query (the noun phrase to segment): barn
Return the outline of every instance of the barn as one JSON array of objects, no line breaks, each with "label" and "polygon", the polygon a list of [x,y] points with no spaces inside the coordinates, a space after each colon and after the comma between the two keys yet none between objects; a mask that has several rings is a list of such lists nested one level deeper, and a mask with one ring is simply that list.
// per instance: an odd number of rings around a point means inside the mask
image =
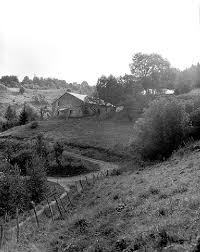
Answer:
[{"label": "barn", "polygon": [[93,100],[89,99],[87,95],[79,94],[70,92],[66,92],[52,103],[52,117],[56,117],[60,115],[64,116],[65,118],[74,117],[80,117],[88,115],[89,116],[95,115],[102,116],[108,113],[112,110],[113,110],[113,105],[109,104],[105,104],[101,99],[101,103],[97,103]]},{"label": "barn", "polygon": [[66,115],[66,117],[79,117],[83,116],[83,110],[82,108],[84,104],[84,101],[87,95],[84,95],[70,92],[66,92],[52,103],[52,116],[54,116],[54,117],[59,115],[62,114]]}]

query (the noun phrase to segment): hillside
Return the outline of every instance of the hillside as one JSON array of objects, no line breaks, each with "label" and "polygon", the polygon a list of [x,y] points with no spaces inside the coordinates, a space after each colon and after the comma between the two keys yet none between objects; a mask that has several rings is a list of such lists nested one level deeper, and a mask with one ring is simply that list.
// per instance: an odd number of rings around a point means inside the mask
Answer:
[{"label": "hillside", "polygon": [[41,217],[42,225],[37,231],[32,225],[26,225],[22,232],[20,244],[10,244],[13,250],[9,251],[31,251],[29,246],[33,246],[40,251],[56,251],[61,252],[82,251],[86,252],[97,251],[188,251],[192,252],[195,246],[197,237],[200,233],[199,213],[200,201],[199,164],[200,152],[199,142],[181,150],[172,156],[168,161],[144,168],[138,170],[134,165],[129,163],[122,169],[126,171],[120,175],[113,175],[96,181],[94,186],[91,185],[80,194],[74,193],[72,196],[74,207],[67,206],[68,212],[62,221],[59,217],[53,224],[47,216]]},{"label": "hillside", "polygon": [[47,107],[51,108],[51,103],[57,98],[67,91],[65,90],[67,89],[48,89],[44,90],[30,89],[25,89],[25,92],[22,94],[19,93],[19,88],[11,88],[1,89],[1,86],[0,89],[0,116],[3,116],[8,105],[12,105],[13,106],[18,110],[23,106],[24,102],[31,105],[37,110],[39,110],[41,106],[47,105]]},{"label": "hillside", "polygon": [[39,125],[37,128],[33,129],[30,128],[31,123],[23,126],[18,126],[10,129],[4,132],[0,133],[0,143],[5,142],[8,138],[8,140],[16,143],[21,142],[20,143],[24,144],[31,139],[36,137],[39,134],[43,134],[44,138],[50,143],[54,143],[57,141],[61,141],[64,145],[66,150],[71,151],[75,153],[84,155],[90,157],[107,161],[117,161],[128,154],[123,149],[129,144],[129,140],[132,135],[133,125],[129,122],[115,122],[111,120],[100,120],[93,118],[85,118],[79,119],[75,118],[71,118],[67,120],[57,120],[39,121]]}]

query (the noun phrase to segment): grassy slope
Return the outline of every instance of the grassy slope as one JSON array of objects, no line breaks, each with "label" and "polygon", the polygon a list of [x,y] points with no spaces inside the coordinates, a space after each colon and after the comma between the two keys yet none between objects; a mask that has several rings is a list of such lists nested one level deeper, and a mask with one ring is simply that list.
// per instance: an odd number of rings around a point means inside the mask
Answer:
[{"label": "grassy slope", "polygon": [[33,97],[33,96],[37,96],[39,94],[43,95],[45,97],[49,104],[50,104],[57,98],[65,92],[65,90],[63,89],[57,89],[41,90],[25,89],[25,90],[24,94],[20,95],[18,89],[14,88],[8,88],[6,92],[2,91],[0,93],[0,115],[5,113],[6,107],[7,109],[8,105],[13,105],[17,108],[15,109],[20,109],[24,103],[25,102],[33,105],[36,109],[42,105],[40,104],[35,104]]},{"label": "grassy slope", "polygon": [[9,135],[13,137],[23,138],[27,138],[35,136],[39,133],[44,133],[45,137],[56,140],[60,139],[79,144],[97,146],[104,148],[112,148],[116,145],[126,145],[128,142],[132,134],[132,123],[113,122],[109,120],[104,121],[100,121],[96,119],[90,118],[85,118],[81,119],[58,120],[54,120],[44,121],[39,122],[39,127],[35,129],[30,129],[29,125],[21,126],[13,128],[7,131],[2,133],[1,136],[7,136]]},{"label": "grassy slope", "polygon": [[[129,247],[129,252],[138,249],[143,252],[146,245],[147,251],[191,251],[195,240],[196,236],[200,234],[200,220],[199,216],[200,198],[200,185],[199,164],[200,152],[197,150],[183,155],[183,157],[175,157],[167,161],[139,171],[129,171],[119,176],[112,176],[96,182],[95,186],[91,187],[81,195],[74,195],[73,203],[75,207],[71,216],[67,215],[65,220],[57,220],[53,225],[49,220],[45,220],[44,226],[33,236],[28,235],[33,227],[27,226],[26,233],[23,237],[22,241],[29,239],[28,243],[33,243],[42,251],[123,251],[123,249]],[[172,245],[176,250],[169,249]]]}]

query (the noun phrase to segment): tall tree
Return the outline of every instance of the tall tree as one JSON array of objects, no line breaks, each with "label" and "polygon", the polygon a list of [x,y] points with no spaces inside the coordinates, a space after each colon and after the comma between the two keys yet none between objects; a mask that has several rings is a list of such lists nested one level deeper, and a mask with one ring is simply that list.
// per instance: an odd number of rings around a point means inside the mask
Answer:
[{"label": "tall tree", "polygon": [[126,111],[126,116],[128,117],[129,121],[132,121],[133,119],[138,117],[145,105],[146,98],[147,97],[142,94],[143,89],[140,82],[138,82],[134,81],[134,79],[132,75],[127,75],[127,74],[122,77],[119,78],[120,82],[121,82],[123,87],[123,91],[120,103],[124,108],[125,113]]},{"label": "tall tree", "polygon": [[27,123],[28,121],[28,112],[27,114],[25,103],[24,106],[21,112],[20,111],[19,120],[20,125],[23,125]]},{"label": "tall tree", "polygon": [[16,114],[16,110],[12,107],[10,106],[12,105],[9,105],[5,113],[5,119],[6,117],[7,121],[12,122],[15,120],[16,120],[17,116]]},{"label": "tall tree", "polygon": [[98,97],[108,103],[110,103],[114,105],[118,105],[122,97],[123,91],[122,83],[118,79],[111,75],[109,77],[103,76],[100,77],[97,82],[96,89],[96,90]]},{"label": "tall tree", "polygon": [[158,54],[154,54],[156,53],[150,54],[136,53],[132,58],[132,63],[128,66],[130,66],[130,69],[135,81],[140,81],[141,85],[143,86],[144,90],[149,91],[149,89],[159,89],[160,87],[160,83],[162,83],[163,79],[163,73],[169,70],[170,66],[170,65],[169,61],[163,58]]},{"label": "tall tree", "polygon": [[11,87],[18,87],[19,83],[18,77],[13,75],[8,76],[8,75],[6,76],[2,76],[0,80],[0,82],[2,82],[5,86],[13,88]]}]

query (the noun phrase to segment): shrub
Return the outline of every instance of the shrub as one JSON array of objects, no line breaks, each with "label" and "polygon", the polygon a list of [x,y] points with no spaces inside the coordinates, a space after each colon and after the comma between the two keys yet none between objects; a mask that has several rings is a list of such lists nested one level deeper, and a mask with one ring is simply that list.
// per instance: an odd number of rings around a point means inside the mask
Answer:
[{"label": "shrub", "polygon": [[11,168],[10,166],[8,167],[8,165],[6,170],[5,168],[4,171],[4,175],[5,176],[1,177],[0,184],[0,216],[4,215],[6,211],[9,215],[13,215],[15,212],[17,207],[21,209],[27,209],[30,200],[29,199],[29,195],[27,192],[25,182],[20,175],[20,174],[19,170],[17,166],[15,166],[10,169],[7,168]]},{"label": "shrub", "polygon": [[189,123],[189,115],[185,112],[183,104],[175,98],[169,99],[165,98],[161,98],[152,102],[148,108],[144,112],[142,116],[135,124],[133,133],[134,137],[133,141],[131,145],[132,149],[143,159],[150,160],[160,159],[168,157],[182,142],[186,134],[186,130]]},{"label": "shrub", "polygon": [[39,116],[36,110],[33,106],[29,105],[26,105],[25,110],[26,108],[26,112],[28,115],[28,119],[29,123],[30,121],[34,121],[38,119],[39,117]]},{"label": "shrub", "polygon": [[196,126],[200,127],[200,108],[197,109],[192,112],[191,112],[190,116],[191,124],[194,126]]},{"label": "shrub", "polygon": [[29,127],[32,129],[34,129],[38,127],[39,125],[38,121],[35,121],[31,122],[31,123]]},{"label": "shrub", "polygon": [[38,117],[38,114],[37,113],[32,106],[28,105],[24,105],[24,106],[21,112],[20,111],[19,120],[20,125],[23,125],[31,121],[35,121]]},{"label": "shrub", "polygon": [[31,162],[32,158],[32,150],[30,149],[24,149],[22,150],[16,151],[12,154],[11,155],[11,156],[9,161],[11,165],[13,165],[17,164],[18,168],[19,167],[21,175],[26,175],[26,166],[27,162]]},{"label": "shrub", "polygon": [[36,96],[35,94],[32,98],[33,102],[32,100],[32,104],[39,105],[44,105],[48,104],[48,102],[45,97],[44,95],[38,94]]},{"label": "shrub", "polygon": [[45,140],[43,134],[38,134],[36,138],[35,142],[32,146],[32,151],[38,155],[42,158],[43,158],[44,163],[44,167],[46,171],[49,167],[50,159],[54,158],[51,156],[53,156],[50,150],[50,148],[46,141]]},{"label": "shrub", "polygon": [[47,181],[45,168],[44,159],[41,157],[37,155],[34,155],[32,158],[31,162],[27,163],[27,172],[28,176],[30,176],[28,180],[27,181],[27,189],[30,195],[32,201],[33,201],[36,203],[38,203],[45,198],[45,194],[47,193],[48,186],[47,188]]},{"label": "shrub", "polygon": [[26,89],[22,86],[20,86],[19,91],[19,92],[21,95],[24,94],[25,90]]},{"label": "shrub", "polygon": [[19,120],[19,124],[22,125],[26,124],[28,121],[28,114],[26,110],[25,105],[24,106],[21,112],[20,111]]},{"label": "shrub", "polygon": [[56,162],[58,166],[58,167],[62,167],[62,155],[64,148],[62,143],[58,142],[57,141],[54,145],[54,153]]},{"label": "shrub", "polygon": [[17,117],[16,114],[16,110],[14,108],[9,105],[5,113],[5,117],[7,120],[7,121],[11,122],[15,121]]}]

